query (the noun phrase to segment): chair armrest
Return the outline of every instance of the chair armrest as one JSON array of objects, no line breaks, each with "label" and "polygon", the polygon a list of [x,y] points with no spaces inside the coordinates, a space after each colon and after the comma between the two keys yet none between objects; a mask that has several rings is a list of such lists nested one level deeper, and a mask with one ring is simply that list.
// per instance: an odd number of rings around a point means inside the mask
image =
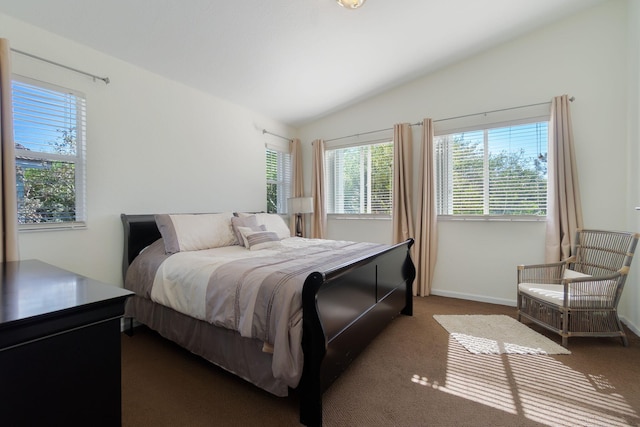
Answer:
[{"label": "chair armrest", "polygon": [[563,278],[564,269],[568,267],[571,263],[575,262],[575,256],[572,256],[564,260],[558,262],[541,264],[527,265],[517,265],[518,279],[517,283],[524,283],[522,282],[533,283],[560,284]]},{"label": "chair armrest", "polygon": [[617,271],[607,275],[597,276],[587,276],[583,277],[563,278],[562,283],[567,283],[600,282],[607,281],[616,280],[623,275],[628,273],[623,272],[624,268]]},{"label": "chair armrest", "polygon": [[624,281],[623,277],[626,273],[621,272],[624,268],[620,270],[603,276],[593,276],[569,278],[563,279],[565,307],[574,308],[599,308],[608,309],[615,308],[619,299],[621,291],[621,286]]},{"label": "chair armrest", "polygon": [[530,265],[517,265],[517,283],[524,283],[522,282],[533,283],[561,284],[563,272],[567,264],[564,260],[560,262]]}]

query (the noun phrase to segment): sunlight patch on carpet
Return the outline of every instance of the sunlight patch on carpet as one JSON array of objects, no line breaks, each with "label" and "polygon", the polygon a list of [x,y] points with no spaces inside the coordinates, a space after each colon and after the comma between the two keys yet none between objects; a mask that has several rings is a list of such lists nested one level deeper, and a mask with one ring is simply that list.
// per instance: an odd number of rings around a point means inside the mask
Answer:
[{"label": "sunlight patch on carpet", "polygon": [[459,343],[470,352],[474,354],[535,354],[539,355],[558,354],[571,354],[569,350],[554,342],[511,317],[504,315],[433,315],[434,319]]}]

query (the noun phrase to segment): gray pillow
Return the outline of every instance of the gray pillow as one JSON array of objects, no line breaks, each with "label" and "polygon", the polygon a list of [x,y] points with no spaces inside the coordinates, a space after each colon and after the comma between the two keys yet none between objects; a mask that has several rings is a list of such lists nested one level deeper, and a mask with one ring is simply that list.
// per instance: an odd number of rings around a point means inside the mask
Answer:
[{"label": "gray pillow", "polygon": [[175,229],[172,220],[168,214],[159,214],[155,216],[155,220],[158,228],[164,241],[165,251],[167,254],[171,254],[179,252],[180,248]]},{"label": "gray pillow", "polygon": [[244,246],[244,240],[241,233],[238,229],[238,227],[246,227],[250,228],[255,231],[260,231],[256,215],[251,215],[253,216],[239,217],[235,216],[231,218],[232,227],[238,243],[240,246]]}]

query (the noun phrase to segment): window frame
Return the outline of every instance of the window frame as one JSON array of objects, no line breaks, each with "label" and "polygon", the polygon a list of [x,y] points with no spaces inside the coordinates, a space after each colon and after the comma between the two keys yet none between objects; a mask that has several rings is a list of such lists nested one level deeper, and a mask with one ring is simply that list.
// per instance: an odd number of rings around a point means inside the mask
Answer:
[{"label": "window frame", "polygon": [[[370,219],[389,220],[392,218],[393,190],[393,156],[394,144],[393,137],[386,137],[369,140],[347,143],[327,143],[325,146],[324,159],[323,157],[324,165],[325,203],[328,218],[341,219]],[[327,152],[364,146],[382,145],[387,144],[391,146],[390,163],[390,176],[389,199],[390,206],[389,213],[372,212],[344,213],[330,211],[330,207],[335,206],[335,196],[332,204],[329,199],[334,193],[330,184],[329,179],[331,173],[335,174],[333,167],[327,159]]]},{"label": "window frame", "polygon": [[[18,231],[37,231],[83,229],[87,227],[86,187],[86,97],[84,93],[77,90],[17,74],[12,74],[12,94],[14,93],[13,82],[42,89],[46,91],[52,91],[72,97],[75,101],[75,154],[63,154],[15,148],[16,176],[16,192],[19,191],[19,182],[17,174],[19,162],[26,158],[37,161],[48,162],[60,161],[74,164],[74,174],[75,220],[71,221],[30,223],[18,223]],[[14,135],[15,145],[19,142],[16,136],[16,124],[20,122],[14,113]],[[11,105],[16,111],[15,102],[15,94]]]},{"label": "window frame", "polygon": [[[266,212],[271,213],[284,214],[288,214],[288,200],[291,196],[292,192],[292,162],[290,144],[281,144],[269,143],[265,145],[265,163],[266,185]],[[268,166],[268,151],[276,153],[276,171],[278,176],[276,180],[269,179]],[[269,185],[276,185],[277,197],[277,212],[269,212],[269,191],[268,189]]]},{"label": "window frame", "polygon": [[[546,207],[547,213],[543,215],[534,215],[530,214],[518,215],[512,215],[484,214],[480,215],[464,214],[446,214],[440,213],[443,195],[438,189],[439,176],[437,176],[439,167],[442,168],[447,167],[452,171],[453,169],[451,164],[445,165],[441,158],[442,154],[438,153],[439,149],[437,139],[443,136],[471,132],[482,132],[485,139],[489,130],[525,125],[530,125],[538,123],[547,123],[547,133],[544,135],[548,137],[548,127],[550,119],[549,115],[540,115],[539,110],[536,114],[531,114],[502,121],[486,122],[478,122],[464,125],[443,127],[434,131],[434,165],[436,186],[436,207],[438,220],[451,221],[498,221],[529,222],[546,221],[548,210],[548,206]],[[484,206],[488,206],[490,195],[488,191],[489,179],[489,153],[485,149],[484,153],[483,178],[483,184],[486,190],[483,199]],[[549,153],[548,138],[547,143],[546,152]],[[547,184],[549,181],[548,175],[550,171],[547,171]],[[548,186],[547,188],[547,198],[548,196]]]}]

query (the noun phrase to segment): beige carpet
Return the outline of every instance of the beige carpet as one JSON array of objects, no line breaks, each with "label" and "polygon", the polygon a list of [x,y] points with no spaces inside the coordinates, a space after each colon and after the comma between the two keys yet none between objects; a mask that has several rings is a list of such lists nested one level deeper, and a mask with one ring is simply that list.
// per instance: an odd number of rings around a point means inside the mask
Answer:
[{"label": "beige carpet", "polygon": [[[476,355],[468,352],[434,319],[432,315],[495,314],[515,316],[515,308],[435,296],[414,299],[414,316],[399,316],[377,337],[323,395],[324,427],[523,427],[640,426],[640,338],[631,333],[629,347],[623,347],[619,338],[573,338],[568,341],[572,355],[533,356],[516,354]],[[298,399],[295,393],[285,398],[276,397],[216,367],[144,328],[131,337],[122,334],[122,427],[241,427],[250,426],[273,427],[298,427]],[[557,343],[561,337],[530,324],[531,328]]]},{"label": "beige carpet", "polygon": [[538,355],[561,354],[570,354],[570,351],[531,329],[511,317],[504,315],[433,315],[434,319],[448,331],[454,339],[470,352],[474,354],[533,354]]}]

